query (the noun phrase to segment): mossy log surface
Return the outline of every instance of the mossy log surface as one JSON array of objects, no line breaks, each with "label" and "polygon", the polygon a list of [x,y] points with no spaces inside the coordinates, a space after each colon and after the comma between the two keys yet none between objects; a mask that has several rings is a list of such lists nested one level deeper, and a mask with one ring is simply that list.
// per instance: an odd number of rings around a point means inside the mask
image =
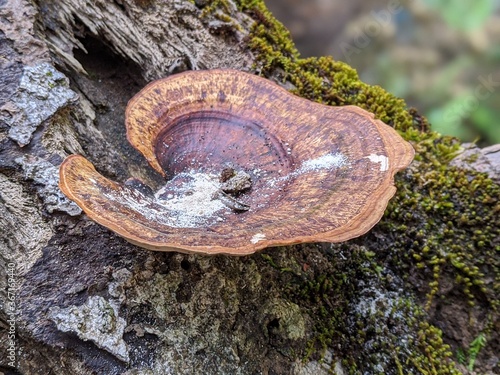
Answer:
[{"label": "mossy log surface", "polygon": [[[500,215],[498,147],[482,153],[467,145],[467,154],[459,155],[465,148],[457,140],[435,134],[424,117],[381,88],[362,83],[352,68],[329,57],[301,59],[284,27],[273,18],[261,0],[199,0],[193,1],[121,0],[112,2],[101,0],[7,0],[0,2],[0,84],[0,373],[13,374],[416,374],[499,373]],[[118,182],[134,176],[155,185],[161,178],[126,141],[124,118],[127,101],[151,80],[190,69],[231,68],[255,73],[271,79],[301,97],[332,106],[358,105],[398,131],[416,150],[415,162],[396,177],[397,192],[381,220],[367,235],[339,244],[306,244],[274,248],[246,257],[204,256],[147,251],[132,245],[88,218],[58,190],[58,167],[67,155],[75,153],[86,156],[101,174]]]}]

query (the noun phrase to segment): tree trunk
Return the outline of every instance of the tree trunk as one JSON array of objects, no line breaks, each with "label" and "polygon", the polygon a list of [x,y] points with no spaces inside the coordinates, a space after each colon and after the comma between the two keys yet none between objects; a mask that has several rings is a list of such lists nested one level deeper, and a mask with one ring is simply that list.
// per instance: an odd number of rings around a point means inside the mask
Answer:
[{"label": "tree trunk", "polygon": [[[435,369],[452,374],[461,361],[487,371],[498,371],[498,254],[500,243],[497,225],[486,212],[499,214],[498,186],[483,175],[448,166],[445,153],[436,143],[448,143],[426,129],[425,121],[413,112],[402,109],[415,123],[403,132],[423,156],[397,180],[399,191],[382,222],[368,235],[341,245],[313,244],[276,248],[248,257],[202,256],[147,251],[132,245],[86,217],[58,188],[58,167],[67,154],[84,154],[103,175],[120,182],[132,176],[148,181],[160,181],[144,159],[126,141],[124,118],[126,102],[150,80],[185,70],[228,68],[260,73],[313,100],[329,101],[301,86],[300,72],[323,73],[307,64],[320,64],[323,60],[303,61],[288,51],[288,38],[259,1],[157,0],[0,0],[0,44],[2,73],[0,77],[0,327],[0,373],[41,374],[263,374],[393,373]],[[441,257],[427,259],[426,246],[441,255],[435,233],[401,228],[409,219],[415,227],[456,231],[459,245],[475,256],[460,260],[445,246]],[[455,203],[436,208],[435,197],[453,189],[457,180],[469,196],[481,189],[481,199]],[[338,91],[329,103],[362,104],[349,102],[351,93]],[[476,337],[486,337],[476,357],[469,346]],[[385,121],[395,126],[399,109],[388,113]],[[451,171],[454,184],[434,183]],[[458,241],[444,232],[446,245]],[[460,210],[462,222],[453,216],[451,210]],[[470,280],[456,286],[457,275]],[[450,356],[448,344],[461,352]],[[412,201],[415,192],[419,192],[417,207]],[[297,65],[293,72],[283,59]],[[356,77],[346,73],[362,91]],[[267,44],[270,57],[262,57]],[[323,80],[326,87],[336,82]]]}]

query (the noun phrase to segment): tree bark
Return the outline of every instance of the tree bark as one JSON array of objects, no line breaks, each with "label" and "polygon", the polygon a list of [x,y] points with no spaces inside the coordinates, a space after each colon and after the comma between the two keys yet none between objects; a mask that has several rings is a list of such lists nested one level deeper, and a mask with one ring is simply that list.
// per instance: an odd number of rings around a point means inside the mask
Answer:
[{"label": "tree bark", "polygon": [[[121,182],[130,177],[159,183],[159,177],[127,142],[123,125],[126,102],[150,80],[188,69],[232,68],[251,72],[256,58],[246,42],[256,21],[228,0],[220,8],[210,9],[207,1],[105,0],[0,0],[0,88],[0,316],[0,373],[41,374],[326,374],[331,369],[340,374],[348,370],[341,349],[327,342],[318,351],[309,350],[311,341],[318,347],[318,326],[322,324],[313,296],[317,294],[331,313],[323,319],[346,319],[343,337],[354,334],[354,315],[369,316],[373,304],[386,303],[389,310],[405,295],[400,275],[393,275],[393,286],[382,285],[375,273],[362,270],[370,254],[376,247],[367,248],[362,241],[353,245],[337,246],[309,244],[270,250],[245,258],[212,257],[152,252],[137,248],[89,219],[58,190],[58,167],[67,154],[83,154],[106,176]],[[350,267],[350,280],[337,289],[325,286],[322,277]],[[395,319],[392,323],[406,335],[418,335],[407,326],[407,320]],[[378,242],[388,241],[391,234],[380,230]],[[381,358],[379,365],[390,373],[394,369]],[[357,301],[343,301],[342,294],[349,292]],[[411,302],[418,306],[418,297],[408,290]],[[334,318],[334,312],[342,307],[344,315]]]}]

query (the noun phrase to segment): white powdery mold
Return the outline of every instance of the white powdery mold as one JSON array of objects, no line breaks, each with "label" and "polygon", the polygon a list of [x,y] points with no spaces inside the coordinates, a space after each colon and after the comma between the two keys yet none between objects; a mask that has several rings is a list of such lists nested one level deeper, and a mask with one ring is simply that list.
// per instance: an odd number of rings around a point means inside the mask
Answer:
[{"label": "white powdery mold", "polygon": [[[180,173],[155,193],[154,197],[147,196],[137,190],[131,189],[122,189],[119,195],[115,192],[104,193],[107,199],[115,202],[119,206],[125,206],[138,213],[148,220],[154,221],[160,224],[176,228],[188,228],[207,227],[216,222],[224,221],[223,211],[229,209],[220,198],[221,185],[217,175],[191,170],[193,171]],[[261,176],[266,182],[266,188],[272,188],[278,183],[303,174],[326,171],[342,167],[348,164],[348,160],[346,156],[340,153],[331,153],[303,162],[299,169],[285,176],[271,179]],[[265,239],[265,234],[258,233],[251,238],[250,243],[255,244]]]},{"label": "white powdery mold", "polygon": [[[220,222],[224,219],[217,214],[227,208],[222,201],[216,198],[216,194],[219,190],[219,183],[212,175],[199,172],[180,173],[170,181],[151,198],[134,189],[124,189],[118,196],[115,192],[104,195],[111,201],[115,201],[119,205],[127,206],[148,219],[167,226],[178,228],[192,228],[210,225],[214,221]],[[180,184],[175,184],[178,179],[185,180]]]},{"label": "white powdery mold", "polygon": [[56,325],[59,330],[65,332],[75,332],[79,338],[85,341],[89,340],[95,343],[98,347],[107,351],[121,360],[126,362],[130,361],[127,347],[123,338],[126,322],[124,319],[118,316],[118,307],[113,303],[100,296],[91,296],[82,306],[70,306],[66,308],[54,307],[50,308],[49,313],[49,317]]},{"label": "white powdery mold", "polygon": [[263,241],[266,237],[267,236],[263,233],[257,233],[251,238],[250,242],[253,244],[255,244],[261,241]]},{"label": "white powdery mold", "polygon": [[380,171],[384,172],[388,170],[389,168],[389,159],[388,157],[384,155],[371,154],[368,156],[364,158],[366,158],[370,160],[371,162],[380,164]]},{"label": "white powdery mold", "polygon": [[216,194],[219,189],[219,184],[215,178],[208,174],[192,172],[180,174],[175,178],[188,178],[189,181],[177,188],[171,194],[167,195],[167,199],[160,199],[161,194],[166,190],[171,191],[169,187],[170,183],[158,191],[155,195],[156,201],[167,209],[186,214],[187,216],[204,217],[208,218],[213,216],[217,212],[225,207],[221,201],[215,198]]},{"label": "white powdery mold", "polygon": [[298,169],[285,176],[281,177],[274,178],[267,181],[267,187],[274,187],[278,182],[282,182],[301,175],[306,173],[319,172],[331,170],[335,169],[340,168],[349,164],[347,157],[341,153],[329,153],[316,158],[304,161]]},{"label": "white powdery mold", "polygon": [[321,156],[317,158],[304,161],[303,163],[296,173],[298,174],[303,173],[314,171],[318,171],[328,169],[339,168],[347,164],[347,157],[340,153],[330,153]]}]

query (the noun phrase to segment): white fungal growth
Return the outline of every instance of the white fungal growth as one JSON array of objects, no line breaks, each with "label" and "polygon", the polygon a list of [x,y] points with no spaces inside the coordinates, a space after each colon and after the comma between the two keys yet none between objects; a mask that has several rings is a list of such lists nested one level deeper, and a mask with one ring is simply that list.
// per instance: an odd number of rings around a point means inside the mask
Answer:
[{"label": "white fungal growth", "polygon": [[340,153],[329,153],[314,159],[306,160],[299,169],[296,173],[303,173],[313,171],[317,171],[327,169],[338,168],[344,166],[347,161],[347,157]]},{"label": "white fungal growth", "polygon": [[272,187],[276,185],[279,182],[287,181],[291,178],[294,178],[304,174],[318,172],[329,171],[335,169],[340,168],[348,164],[348,160],[346,156],[340,153],[330,153],[323,155],[316,158],[307,160],[302,163],[299,168],[285,176],[267,180],[267,184]]},{"label": "white fungal growth", "polygon": [[220,187],[216,176],[192,171],[188,173],[181,173],[171,180],[151,198],[134,189],[122,189],[118,195],[115,191],[104,195],[110,200],[116,202],[118,206],[127,206],[141,215],[146,219],[154,221],[160,224],[178,228],[190,228],[206,226],[213,221],[224,221],[219,215],[228,208],[221,201],[215,197]]},{"label": "white fungal growth", "polygon": [[[225,221],[226,216],[232,212],[221,198],[221,192],[222,186],[217,175],[194,170],[178,174],[153,196],[149,196],[135,189],[125,188],[118,191],[104,193],[107,199],[115,202],[116,207],[126,207],[138,214],[137,220],[153,221],[159,224],[176,228],[186,228],[207,227]],[[277,183],[286,181],[304,174],[315,173],[333,170],[349,163],[347,157],[340,153],[329,153],[316,158],[306,160],[294,171],[284,176],[275,178],[267,178],[259,171],[260,177],[265,180],[265,188],[272,189]],[[253,245],[267,238],[264,233],[257,233],[250,240]]]},{"label": "white fungal growth", "polygon": [[[156,201],[162,204],[166,209],[175,211],[186,214],[189,216],[195,216],[208,218],[218,211],[225,207],[220,200],[215,199],[215,194],[219,189],[217,180],[212,176],[202,173],[187,173],[182,176],[189,178],[185,183],[174,189],[169,189],[169,183],[155,194]],[[162,200],[162,195],[166,190],[170,192]]]},{"label": "white fungal growth", "polygon": [[253,244],[255,244],[265,239],[266,237],[266,235],[262,233],[257,233],[251,238],[250,242]]},{"label": "white fungal growth", "polygon": [[389,168],[389,161],[388,157],[384,155],[371,154],[368,156],[364,158],[368,158],[371,162],[376,163],[380,163],[380,171],[382,171],[383,172],[388,170]]}]

